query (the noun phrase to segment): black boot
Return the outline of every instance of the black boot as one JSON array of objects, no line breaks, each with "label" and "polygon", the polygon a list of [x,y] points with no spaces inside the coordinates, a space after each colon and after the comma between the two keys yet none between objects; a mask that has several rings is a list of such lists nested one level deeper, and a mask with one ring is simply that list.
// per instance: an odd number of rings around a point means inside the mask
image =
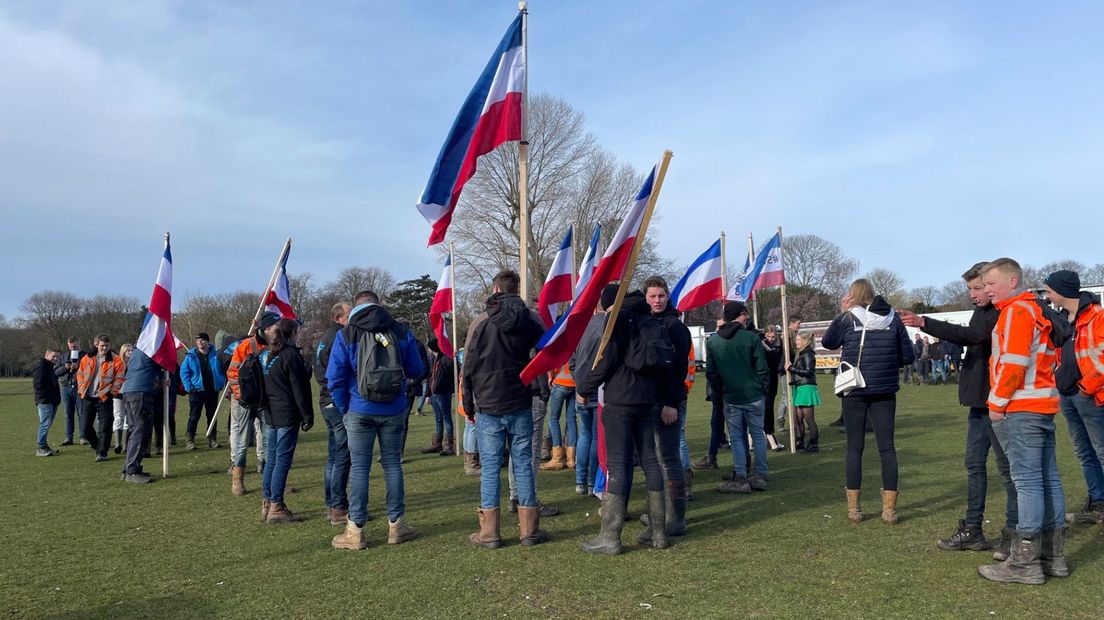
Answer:
[{"label": "black boot", "polygon": [[1019,583],[1031,585],[1040,585],[1045,583],[1045,576],[1040,562],[1041,550],[1041,535],[1036,535],[1032,537],[1023,537],[1017,533],[1013,536],[1009,557],[1006,561],[996,564],[979,566],[978,572],[981,576],[991,581],[1006,583]]},{"label": "black boot", "polygon": [[804,449],[805,453],[812,454],[819,453],[819,445],[818,438],[812,438],[806,445]]},{"label": "black boot", "polygon": [[806,445],[803,436],[796,436],[795,439],[795,451],[803,451]]},{"label": "black boot", "polygon": [[645,529],[638,537],[638,542],[651,545],[654,549],[665,549],[669,547],[665,529],[657,524],[666,524],[666,493],[662,491],[648,491],[648,508],[649,522]]},{"label": "black boot", "polygon": [[687,486],[685,481],[676,481],[668,480],[667,485],[665,515],[666,519],[665,530],[667,536],[683,536],[687,530],[686,514],[687,502]]},{"label": "black boot", "polygon": [[829,426],[838,427],[842,427],[845,425],[844,424],[842,413],[839,418],[835,421],[830,423]]},{"label": "black boot", "polygon": [[963,520],[960,520],[956,528],[950,537],[938,541],[937,545],[941,550],[956,551],[962,550],[983,551],[993,548],[991,544],[985,537],[980,526],[967,526]]},{"label": "black boot", "polygon": [[993,553],[993,559],[999,561],[1007,560],[1010,554],[1010,550],[1013,536],[1015,535],[1015,530],[1008,527],[1003,527],[1001,537]]},{"label": "black boot", "polygon": [[123,435],[122,429],[115,431],[115,441],[116,445],[114,449],[114,454],[120,454],[124,450]]},{"label": "black boot", "polygon": [[622,549],[620,538],[625,519],[626,498],[606,492],[602,498],[601,517],[601,529],[597,537],[583,542],[579,547],[584,551],[589,553],[611,555],[619,555]]}]

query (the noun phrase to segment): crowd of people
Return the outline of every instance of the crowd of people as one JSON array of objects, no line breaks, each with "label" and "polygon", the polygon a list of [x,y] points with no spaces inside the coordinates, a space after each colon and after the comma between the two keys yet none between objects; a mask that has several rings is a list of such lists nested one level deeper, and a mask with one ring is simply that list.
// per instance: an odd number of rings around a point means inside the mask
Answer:
[{"label": "crowd of people", "polygon": [[[429,402],[435,417],[434,433],[423,453],[456,454],[451,406],[455,390],[463,419],[464,474],[479,477],[478,528],[469,541],[484,548],[501,547],[502,468],[508,469],[508,511],[517,514],[519,542],[528,547],[551,539],[539,520],[559,512],[538,498],[537,472],[573,469],[576,493],[601,498],[599,533],[580,545],[586,553],[619,554],[635,467],[643,469],[647,508],[638,542],[662,550],[688,531],[686,513],[695,470],[718,468],[717,453],[727,443],[733,466],[717,489],[723,493],[754,493],[768,490],[768,452],[784,448],[774,436],[774,410],[781,381],[789,381],[796,448],[809,455],[819,452],[817,364],[813,338],[795,317],[782,332],[756,329],[744,302],[726,302],[716,333],[705,342],[707,395],[713,407],[707,455],[692,464],[686,436],[687,397],[698,373],[690,332],[670,302],[668,285],[656,276],[625,296],[604,349],[602,341],[619,288],[609,284],[569,363],[529,385],[519,379],[546,327],[538,313],[519,296],[520,279],[514,271],[498,273],[484,311],[472,321],[455,364],[434,339],[424,344],[369,290],[333,307],[331,323],[309,360],[297,345],[300,323],[266,311],[248,335],[217,350],[205,333],[198,333],[177,372],[166,373],[141,350],[125,344],[116,353],[107,334],[95,338],[95,351],[84,353],[74,337],[65,353],[49,349],[33,375],[40,422],[36,455],[54,455],[46,437],[60,406],[65,405],[65,445],[88,444],[104,462],[114,437],[115,453],[127,452],[121,475],[126,482],[149,483],[141,461],[175,442],[175,422],[162,429],[164,392],[188,394],[187,450],[195,450],[199,419],[206,414],[208,449],[219,449],[215,416],[224,387],[228,388],[231,494],[246,496],[245,473],[250,445],[255,445],[261,482],[261,519],[270,524],[299,521],[284,501],[298,437],[315,425],[312,377],[327,435],[324,496],[329,521],[344,528],[331,542],[335,549],[367,548],[368,486],[376,443],[384,481],[389,544],[402,544],[419,535],[406,519],[403,460],[411,412]],[[966,432],[967,507],[964,517],[939,549],[993,551],[996,562],[978,569],[989,580],[1035,584],[1069,574],[1064,555],[1066,505],[1055,454],[1055,413],[1063,412],[1090,492],[1084,508],[1073,515],[1078,521],[1104,523],[1104,312],[1099,299],[1081,291],[1077,273],[1059,270],[1046,278],[1046,302],[1025,289],[1019,264],[1006,258],[974,265],[962,277],[976,306],[968,325],[956,325],[893,308],[864,278],[853,282],[819,344],[840,351],[842,373],[836,378],[846,442],[844,475],[848,520],[862,524],[862,460],[867,434],[872,432],[881,465],[881,520],[897,524],[899,475],[894,439],[897,394],[902,381],[944,382],[957,371],[960,402],[968,409]],[[993,452],[1006,492],[1004,527],[996,546],[983,535],[988,453]],[[910,340],[906,326],[923,331]]]}]

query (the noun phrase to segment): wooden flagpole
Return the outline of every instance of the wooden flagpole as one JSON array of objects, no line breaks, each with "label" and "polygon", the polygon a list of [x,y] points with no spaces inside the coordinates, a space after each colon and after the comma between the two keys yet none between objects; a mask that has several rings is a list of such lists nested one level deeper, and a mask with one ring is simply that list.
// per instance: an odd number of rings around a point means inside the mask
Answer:
[{"label": "wooden flagpole", "polygon": [[[787,419],[789,430],[789,445],[791,454],[796,453],[795,438],[793,392],[790,382],[791,374],[787,368],[784,378],[786,385]],[[790,363],[791,357],[788,311],[786,301],[786,291],[785,278],[781,286],[781,303],[783,330],[784,366]],[[780,246],[780,259],[782,250],[782,227],[778,226],[777,230]],[[768,415],[774,415],[774,412],[767,412]]]},{"label": "wooden flagpole", "polygon": [[527,14],[527,1],[522,0],[517,4],[522,15],[522,25],[521,34],[523,53],[525,57],[525,75],[523,87],[523,97],[521,127],[521,139],[519,145],[519,251],[520,293],[524,303],[529,304],[529,278],[528,259],[530,231],[528,205],[528,144],[527,128],[528,94]]},{"label": "wooden flagpole", "polygon": [[[286,241],[284,246],[278,258],[268,284],[261,295],[259,306],[251,323],[248,333],[249,337],[253,335],[259,320],[264,310],[268,293],[273,287],[277,278],[280,267],[290,250],[292,239],[289,237]],[[221,404],[225,399],[227,394],[230,390],[230,386],[228,382],[219,398],[212,420],[207,429],[205,436],[210,437],[217,423],[218,414],[221,408]],[[227,428],[227,432],[229,432],[229,419],[228,417]]]},{"label": "wooden flagpole", "polygon": [[463,434],[467,421],[464,416],[460,414],[459,384],[459,345],[457,334],[457,322],[455,264],[454,245],[450,240],[449,245],[449,269],[452,285],[450,289],[451,323],[451,333],[453,353],[453,377],[454,385],[453,396],[455,403],[453,409],[456,413],[457,423],[454,427],[455,442],[456,448],[453,452],[462,457],[464,453],[463,444]]},{"label": "wooden flagpole", "polygon": [[663,156],[650,198],[646,208],[629,257],[620,281],[616,298],[613,304],[608,310],[608,319],[591,369],[596,368],[603,356],[605,348],[608,344],[621,307],[634,273],[637,260],[656,204],[658,199],[669,163],[673,155],[672,151],[666,150]]},{"label": "wooden flagpole", "polygon": [[723,314],[723,306],[727,301],[727,272],[725,260],[726,260],[726,235],[723,229],[720,233],[721,266],[722,292],[721,300],[722,302],[722,316]]},{"label": "wooden flagpole", "polygon": [[[759,311],[757,297],[753,291],[751,297],[752,314],[756,329],[762,329],[759,320]],[[748,261],[750,265],[754,265],[756,258],[752,234],[748,233]]]},{"label": "wooden flagpole", "polygon": [[[170,419],[170,393],[171,387],[170,374],[168,369],[164,369],[163,375],[164,385],[162,443],[162,478],[168,478],[169,462],[168,449],[169,445],[170,429],[169,423]],[[164,238],[167,247],[170,239],[170,235],[167,231]],[[171,329],[165,334],[165,338],[174,338]],[[174,356],[176,353],[176,345],[174,341],[173,346]],[[170,308],[170,326],[171,324],[171,306]]]}]

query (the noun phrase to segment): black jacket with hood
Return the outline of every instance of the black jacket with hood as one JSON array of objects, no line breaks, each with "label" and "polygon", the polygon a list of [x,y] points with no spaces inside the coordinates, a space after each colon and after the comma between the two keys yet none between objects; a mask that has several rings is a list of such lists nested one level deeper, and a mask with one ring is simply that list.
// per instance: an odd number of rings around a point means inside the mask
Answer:
[{"label": "black jacket with hood", "polygon": [[317,345],[313,370],[315,379],[319,387],[319,403],[322,408],[332,405],[332,398],[328,389],[326,375],[330,355],[336,335],[344,326],[332,320]]},{"label": "black jacket with hood", "polygon": [[265,388],[268,404],[264,412],[264,420],[267,425],[279,428],[297,426],[305,422],[313,426],[314,414],[310,383],[311,372],[298,347],[286,346],[276,353],[272,353],[270,348],[263,351],[260,356],[264,373]]},{"label": "black jacket with hood", "polygon": [[535,313],[516,294],[494,293],[486,303],[486,311],[475,319],[470,327],[465,347],[462,368],[462,388],[465,411],[478,414],[501,415],[531,410],[533,393],[529,385],[522,383],[520,374],[530,360],[531,352],[544,332],[543,324]]},{"label": "black jacket with hood", "polygon": [[641,291],[634,291],[626,295],[612,332],[611,338],[597,367],[590,371],[575,377],[577,393],[588,399],[596,395],[600,385],[605,384],[604,401],[607,406],[627,408],[652,408],[658,401],[659,385],[667,379],[666,373],[656,376],[631,370],[623,362],[626,356],[632,335],[632,315],[650,315],[651,309]]},{"label": "black jacket with hood", "polygon": [[45,358],[41,358],[33,369],[33,387],[35,404],[48,404],[56,406],[61,403],[61,391],[57,375],[55,373],[55,364]]},{"label": "black jacket with hood", "polygon": [[665,406],[676,407],[688,397],[685,384],[687,372],[685,366],[679,360],[688,360],[692,342],[690,331],[680,319],[677,311],[669,302],[667,308],[661,313],[654,315],[667,329],[668,336],[674,348],[674,357],[675,363],[667,376],[659,379],[657,386],[659,400]]},{"label": "black jacket with hood", "polygon": [[[899,369],[913,362],[916,357],[906,329],[892,307],[882,296],[877,295],[868,308],[856,307],[836,317],[822,337],[822,346],[828,350],[842,349],[840,362],[846,362],[859,367],[867,387],[854,390],[847,395],[855,397],[896,393],[899,389]],[[866,327],[865,343],[860,364],[858,359],[864,323]]]},{"label": "black jacket with hood", "polygon": [[959,401],[965,407],[988,409],[987,401],[990,389],[989,372],[989,365],[992,348],[992,332],[996,325],[1000,312],[994,305],[988,304],[984,306],[975,306],[968,325],[963,326],[925,317],[923,331],[941,340],[967,348],[960,372],[959,385]]},{"label": "black jacket with hood", "polygon": [[433,395],[451,396],[455,390],[455,383],[453,373],[454,364],[453,359],[442,354],[436,340],[431,338],[427,346],[433,353],[432,360],[428,365],[429,370],[428,381],[428,394]]}]

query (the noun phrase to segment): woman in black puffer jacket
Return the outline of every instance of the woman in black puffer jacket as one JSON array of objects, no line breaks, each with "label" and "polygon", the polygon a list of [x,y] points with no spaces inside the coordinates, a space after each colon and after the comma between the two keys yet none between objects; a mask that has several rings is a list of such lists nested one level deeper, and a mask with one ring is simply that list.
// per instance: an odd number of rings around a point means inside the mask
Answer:
[{"label": "woman in black puffer jacket", "polygon": [[[815,419],[815,407],[821,404],[819,393],[817,388],[816,361],[812,334],[799,333],[794,337],[797,353],[794,363],[786,366],[791,376],[790,385],[793,386],[792,393],[794,409],[795,450],[801,450],[811,454],[819,452],[819,431]],[[806,427],[808,431],[806,444]]]},{"label": "woman in black puffer jacket", "polygon": [[[863,518],[860,503],[863,453],[867,420],[871,419],[880,456],[882,475],[882,519],[891,525],[897,521],[898,466],[893,437],[896,402],[896,394],[899,389],[899,369],[914,361],[914,351],[905,327],[888,302],[876,293],[868,280],[860,279],[853,282],[841,303],[842,314],[836,317],[822,338],[822,347],[831,350],[842,348],[841,362],[847,362],[859,369],[865,381],[865,387],[854,390],[842,397],[842,408],[847,439],[846,466],[846,488],[849,520],[858,524]],[[862,337],[865,328],[865,345]]]}]

